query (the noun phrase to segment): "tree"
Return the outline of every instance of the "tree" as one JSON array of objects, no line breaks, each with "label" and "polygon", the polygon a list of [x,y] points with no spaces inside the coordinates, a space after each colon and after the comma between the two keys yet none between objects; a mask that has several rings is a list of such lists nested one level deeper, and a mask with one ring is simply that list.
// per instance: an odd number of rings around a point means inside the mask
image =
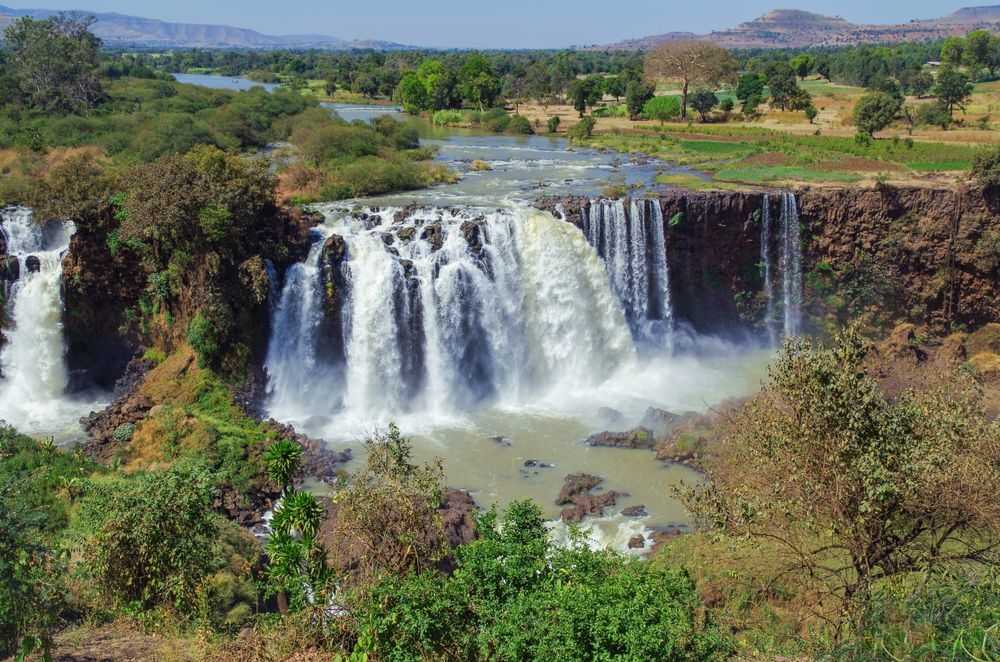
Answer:
[{"label": "tree", "polygon": [[920,70],[907,77],[903,82],[904,91],[918,98],[924,97],[933,87],[935,82],[933,76],[926,71]]},{"label": "tree", "polygon": [[560,118],[557,116],[553,116],[548,119],[547,128],[549,133],[556,133],[560,124]]},{"label": "tree", "polygon": [[579,122],[570,128],[567,132],[567,136],[572,140],[583,140],[591,137],[597,120],[591,116],[582,117]]},{"label": "tree", "polygon": [[283,495],[287,495],[291,490],[294,479],[300,468],[303,451],[302,446],[290,439],[281,439],[271,444],[265,453],[264,458],[269,476],[274,483],[279,486]]},{"label": "tree", "polygon": [[634,121],[640,116],[647,101],[653,98],[655,91],[655,87],[651,84],[640,81],[632,81],[628,83],[626,90],[626,105],[630,119]]},{"label": "tree", "polygon": [[956,67],[962,65],[965,57],[965,41],[962,37],[947,37],[942,44],[940,55],[941,60],[944,64]]},{"label": "tree", "polygon": [[965,109],[965,104],[972,95],[973,87],[967,75],[951,67],[944,67],[939,73],[934,90],[935,94],[946,109],[950,116],[954,116],[954,108]]},{"label": "tree", "polygon": [[944,130],[948,128],[952,122],[952,118],[950,112],[940,101],[932,103],[926,103],[920,106],[916,112],[914,123],[918,125],[931,126],[937,126]]},{"label": "tree", "polygon": [[270,523],[271,530],[267,544],[268,559],[267,574],[269,593],[277,597],[279,611],[286,614],[312,604],[324,610],[328,604],[333,585],[334,573],[327,563],[327,551],[317,538],[324,514],[324,509],[313,494],[302,491],[291,491],[284,496]]},{"label": "tree", "polygon": [[16,82],[28,106],[49,113],[87,113],[106,97],[98,78],[100,40],[88,30],[94,19],[76,19],[62,15],[42,20],[22,17],[5,29],[5,45],[10,54],[9,61]]},{"label": "tree", "polygon": [[574,80],[570,85],[569,90],[569,95],[574,107],[582,118],[586,111],[587,107],[591,107],[599,102],[603,93],[599,85],[600,81],[598,77],[589,77],[587,78]]},{"label": "tree", "polygon": [[766,73],[767,81],[770,91],[773,104],[782,110],[786,110],[789,105],[799,92],[800,88],[797,83],[795,74],[789,65],[783,62],[775,62],[769,66]]},{"label": "tree", "polygon": [[500,94],[501,88],[501,82],[494,73],[492,66],[487,58],[481,54],[475,53],[467,57],[460,70],[459,77],[459,88],[464,99],[477,106],[481,111],[493,106]]},{"label": "tree", "polygon": [[412,114],[417,114],[429,107],[429,101],[425,85],[415,72],[408,72],[400,81],[396,89],[395,96],[396,100],[402,105],[405,112]]},{"label": "tree", "polygon": [[706,122],[708,113],[717,105],[719,101],[715,93],[707,89],[702,88],[695,90],[690,99],[691,106],[698,112],[702,122]]},{"label": "tree", "polygon": [[739,100],[744,102],[751,97],[756,96],[762,96],[765,87],[767,83],[766,79],[762,74],[756,73],[746,73],[740,77],[735,91],[735,95]]},{"label": "tree", "polygon": [[647,54],[645,60],[645,75],[652,80],[671,80],[680,81],[682,85],[681,116],[686,118],[689,87],[693,84],[715,87],[722,83],[734,81],[738,68],[736,60],[724,49],[709,42],[697,41],[674,41],[665,43]]},{"label": "tree", "polygon": [[806,78],[810,73],[815,65],[815,61],[813,57],[807,54],[800,54],[790,60],[789,65],[799,78],[802,79]]},{"label": "tree", "polygon": [[326,80],[324,84],[324,89],[327,97],[333,97],[338,89],[335,80]]},{"label": "tree", "polygon": [[990,32],[985,30],[976,30],[967,34],[965,40],[965,47],[963,55],[963,61],[975,70],[984,68],[992,70],[991,63],[991,51],[994,38]]},{"label": "tree", "polygon": [[896,117],[900,110],[901,104],[899,100],[884,92],[870,92],[859,99],[855,106],[853,113],[853,121],[859,132],[871,137],[876,133],[889,126]]},{"label": "tree", "polygon": [[810,103],[805,109],[804,112],[805,115],[810,124],[814,123],[814,121],[818,114],[818,111],[815,106]]},{"label": "tree", "polygon": [[436,110],[452,108],[460,104],[460,98],[457,91],[457,82],[454,74],[440,60],[428,58],[422,61],[417,70],[416,75],[425,88],[428,109]]},{"label": "tree", "polygon": [[870,351],[855,327],[838,334],[831,347],[820,347],[805,339],[787,343],[762,390],[733,417],[720,443],[720,455],[709,462],[708,483],[685,493],[685,501],[702,524],[716,526],[731,534],[769,541],[780,549],[781,572],[795,572],[820,595],[833,598],[843,614],[858,624],[874,584],[883,579],[967,564],[996,565],[1000,515],[1000,426],[986,418],[980,394],[969,377],[958,374],[943,384],[889,399],[866,369]]},{"label": "tree", "polygon": [[615,98],[616,103],[620,102],[621,97],[626,96],[627,88],[629,82],[624,76],[619,75],[617,76],[613,76],[606,79],[606,93]]}]

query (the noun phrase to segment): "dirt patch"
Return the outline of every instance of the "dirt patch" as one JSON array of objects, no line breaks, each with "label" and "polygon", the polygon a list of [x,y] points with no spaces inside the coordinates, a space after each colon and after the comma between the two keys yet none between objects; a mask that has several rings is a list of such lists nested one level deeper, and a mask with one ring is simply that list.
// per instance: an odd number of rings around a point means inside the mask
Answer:
[{"label": "dirt patch", "polygon": [[778,152],[765,152],[767,153],[756,154],[745,158],[738,162],[740,165],[761,166],[782,166],[788,164],[789,160],[788,155]]},{"label": "dirt patch", "polygon": [[820,162],[811,167],[814,169],[824,171],[873,172],[871,173],[886,172],[897,172],[905,169],[898,164],[860,157],[847,157],[840,159]]}]

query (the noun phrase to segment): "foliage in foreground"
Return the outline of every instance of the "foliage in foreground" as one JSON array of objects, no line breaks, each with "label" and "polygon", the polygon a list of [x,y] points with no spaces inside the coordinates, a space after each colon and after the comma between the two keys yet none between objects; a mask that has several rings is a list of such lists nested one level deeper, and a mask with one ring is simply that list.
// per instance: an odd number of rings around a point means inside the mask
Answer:
[{"label": "foliage in foreground", "polygon": [[660,568],[608,552],[595,552],[581,546],[561,550],[550,545],[539,507],[527,501],[510,505],[500,522],[492,510],[479,520],[480,539],[457,549],[457,567],[451,577],[429,572],[389,578],[377,585],[354,612],[360,628],[356,653],[372,653],[385,660],[421,660],[433,655],[456,660],[483,659],[510,660],[539,659],[582,660],[689,660],[722,658],[730,651],[727,639],[703,620],[693,582],[684,570]]},{"label": "foliage in foreground", "polygon": [[960,376],[946,386],[889,400],[864,368],[867,347],[854,328],[840,334],[831,348],[814,347],[808,340],[790,341],[771,371],[769,381],[732,421],[718,458],[711,463],[708,483],[685,494],[688,504],[703,522],[731,533],[775,542],[783,554],[787,571],[801,572],[812,578],[822,613],[835,624],[852,623],[857,627],[878,583],[911,573],[969,564],[996,567],[1000,513],[995,495],[1000,491],[1000,425],[985,418],[977,389]]}]

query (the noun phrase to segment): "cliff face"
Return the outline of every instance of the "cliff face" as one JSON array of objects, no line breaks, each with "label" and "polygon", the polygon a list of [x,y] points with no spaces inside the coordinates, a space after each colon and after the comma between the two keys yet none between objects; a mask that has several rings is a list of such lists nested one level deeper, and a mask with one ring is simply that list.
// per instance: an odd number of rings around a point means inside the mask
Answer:
[{"label": "cliff face", "polygon": [[[908,321],[940,333],[956,327],[976,328],[1000,318],[1000,200],[979,190],[956,191],[916,188],[876,190],[844,189],[804,189],[796,192],[802,241],[804,302],[806,331],[823,332],[852,319],[860,319],[870,327],[885,330],[896,321]],[[691,192],[676,190],[661,195],[674,314],[701,332],[729,334],[761,327],[766,302],[762,295],[761,240],[763,192]],[[540,206],[555,211],[558,204],[567,220],[581,227],[590,202],[584,198],[540,201]],[[768,195],[772,222],[771,253],[776,254],[781,195]]]}]

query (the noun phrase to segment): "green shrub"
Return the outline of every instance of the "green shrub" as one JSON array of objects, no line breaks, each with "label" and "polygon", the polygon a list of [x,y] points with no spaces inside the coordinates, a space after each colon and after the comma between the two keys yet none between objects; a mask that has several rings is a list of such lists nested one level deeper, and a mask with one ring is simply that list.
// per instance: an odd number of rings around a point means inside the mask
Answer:
[{"label": "green shrub", "polygon": [[181,609],[194,605],[196,589],[211,568],[219,526],[216,515],[212,511],[213,488],[210,476],[202,470],[191,468],[174,468],[169,471],[93,484],[82,502],[80,515],[81,529],[90,532],[83,544],[83,567],[86,575],[95,581],[101,593],[115,605],[137,604],[144,608],[165,603]]},{"label": "green shrub", "polygon": [[455,126],[463,124],[466,120],[465,116],[460,110],[441,110],[435,111],[432,117],[432,123],[437,126]]},{"label": "green shrub", "polygon": [[989,189],[995,189],[1000,186],[1000,148],[994,147],[980,150],[974,158],[971,173],[972,177],[982,186]]},{"label": "green shrub", "polygon": [[547,124],[547,128],[549,133],[556,133],[560,124],[561,119],[557,116],[553,116],[548,119]]},{"label": "green shrub", "polygon": [[534,131],[529,120],[525,117],[520,115],[513,115],[509,120],[506,129],[507,132],[516,134],[527,135],[534,134]]},{"label": "green shrub", "polygon": [[721,659],[732,649],[729,640],[710,625],[700,624],[696,614],[700,604],[692,579],[682,570],[658,567],[608,552],[595,552],[579,544],[569,549],[557,549],[550,545],[540,510],[531,502],[516,502],[507,509],[500,527],[492,511],[479,519],[480,539],[457,549],[457,567],[450,578],[429,572],[388,579],[377,585],[354,610],[359,626],[359,644],[354,653],[375,653],[380,660],[424,660],[445,652],[452,658],[509,660],[544,659],[694,660]]},{"label": "green shrub", "polygon": [[657,120],[663,122],[680,117],[681,111],[681,103],[679,98],[675,96],[660,96],[651,98],[644,104],[641,117],[647,120]]},{"label": "green shrub", "polygon": [[591,137],[597,120],[590,116],[582,117],[579,122],[570,128],[567,132],[568,137],[572,140],[583,140]]}]

